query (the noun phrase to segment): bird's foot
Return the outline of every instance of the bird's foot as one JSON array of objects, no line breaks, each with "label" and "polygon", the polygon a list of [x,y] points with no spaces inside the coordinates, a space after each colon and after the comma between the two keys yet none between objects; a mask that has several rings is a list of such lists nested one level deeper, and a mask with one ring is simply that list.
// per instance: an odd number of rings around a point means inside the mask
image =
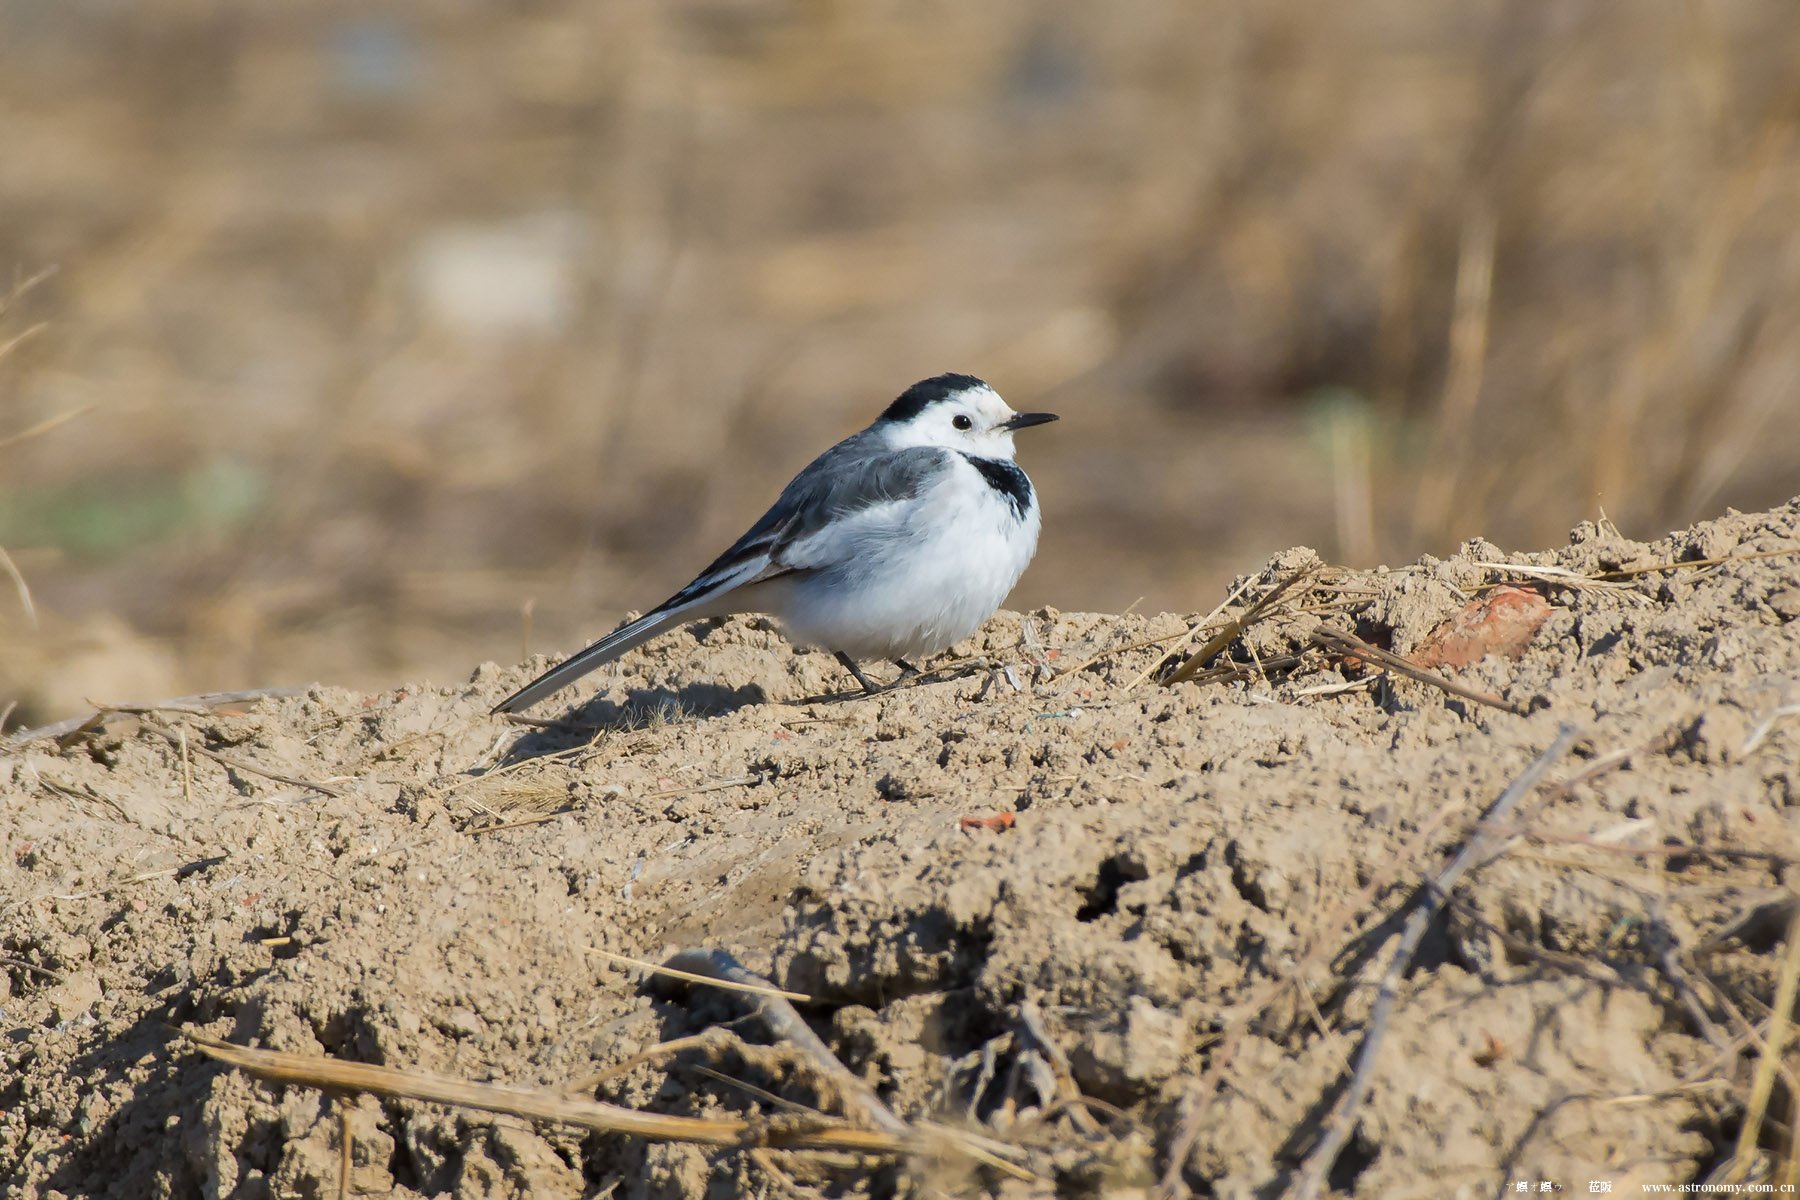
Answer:
[{"label": "bird's foot", "polygon": [[863,672],[855,660],[841,652],[834,652],[834,657],[855,679],[866,695],[877,695],[898,687],[921,675],[920,669],[903,659],[894,659],[890,661],[901,670],[901,674],[893,681],[887,684],[876,684]]},{"label": "bird's foot", "polygon": [[875,695],[884,689],[871,681],[860,668],[856,661],[843,652],[834,652],[834,658],[849,672],[868,695]]}]

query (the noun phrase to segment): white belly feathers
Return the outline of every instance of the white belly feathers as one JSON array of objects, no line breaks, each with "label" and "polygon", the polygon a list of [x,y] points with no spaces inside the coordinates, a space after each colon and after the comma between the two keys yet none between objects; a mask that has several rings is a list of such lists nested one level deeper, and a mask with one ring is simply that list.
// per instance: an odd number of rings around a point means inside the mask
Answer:
[{"label": "white belly feathers", "polygon": [[1033,556],[1041,522],[1034,495],[1019,516],[1013,503],[960,454],[953,461],[949,477],[932,488],[927,500],[881,505],[838,526],[833,537],[849,536],[855,549],[835,567],[770,583],[783,588],[785,603],[768,606],[783,614],[783,623],[793,641],[841,652],[858,659],[913,658],[938,653],[975,632],[1006,598]]}]

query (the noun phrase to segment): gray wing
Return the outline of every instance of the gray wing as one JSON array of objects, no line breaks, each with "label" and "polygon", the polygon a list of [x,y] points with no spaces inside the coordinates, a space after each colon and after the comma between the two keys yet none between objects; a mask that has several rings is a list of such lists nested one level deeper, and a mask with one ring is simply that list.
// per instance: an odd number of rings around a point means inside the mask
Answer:
[{"label": "gray wing", "polygon": [[812,537],[834,522],[891,502],[913,499],[952,466],[949,451],[931,447],[889,449],[865,432],[845,440],[815,459],[790,482],[773,505],[753,527],[686,586],[655,611],[683,606],[704,595],[826,565],[803,553],[797,560],[790,552],[812,542]]},{"label": "gray wing", "polygon": [[952,464],[946,451],[928,448],[888,450],[865,432],[836,445],[801,472],[757,524],[686,587],[655,609],[617,629],[546,672],[495,707],[494,712],[518,712],[600,666],[707,610],[715,599],[738,588],[785,575],[832,567],[856,541],[854,536],[841,539],[830,536],[830,529],[883,522],[882,507],[914,498]]}]

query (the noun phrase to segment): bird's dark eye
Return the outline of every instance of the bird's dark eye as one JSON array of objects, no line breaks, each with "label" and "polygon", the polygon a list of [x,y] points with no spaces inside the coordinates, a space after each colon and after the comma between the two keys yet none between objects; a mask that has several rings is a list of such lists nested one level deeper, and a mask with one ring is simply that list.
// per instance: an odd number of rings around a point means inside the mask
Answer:
[{"label": "bird's dark eye", "polygon": [[971,418],[966,415],[958,414],[953,418],[952,423],[955,429],[962,431],[966,431],[972,428],[973,422]]}]

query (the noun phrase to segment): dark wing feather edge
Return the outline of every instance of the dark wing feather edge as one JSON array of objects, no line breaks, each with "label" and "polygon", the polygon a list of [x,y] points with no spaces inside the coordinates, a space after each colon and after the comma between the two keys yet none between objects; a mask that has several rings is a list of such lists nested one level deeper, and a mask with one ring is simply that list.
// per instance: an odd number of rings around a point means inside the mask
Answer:
[{"label": "dark wing feather edge", "polygon": [[686,586],[657,609],[658,613],[685,604],[726,582],[752,560],[767,554],[769,566],[752,578],[730,581],[734,587],[767,580],[793,571],[782,562],[782,551],[794,542],[819,531],[833,520],[882,503],[915,498],[948,464],[948,452],[931,446],[889,450],[865,432],[838,444],[800,471],[757,523]]}]

